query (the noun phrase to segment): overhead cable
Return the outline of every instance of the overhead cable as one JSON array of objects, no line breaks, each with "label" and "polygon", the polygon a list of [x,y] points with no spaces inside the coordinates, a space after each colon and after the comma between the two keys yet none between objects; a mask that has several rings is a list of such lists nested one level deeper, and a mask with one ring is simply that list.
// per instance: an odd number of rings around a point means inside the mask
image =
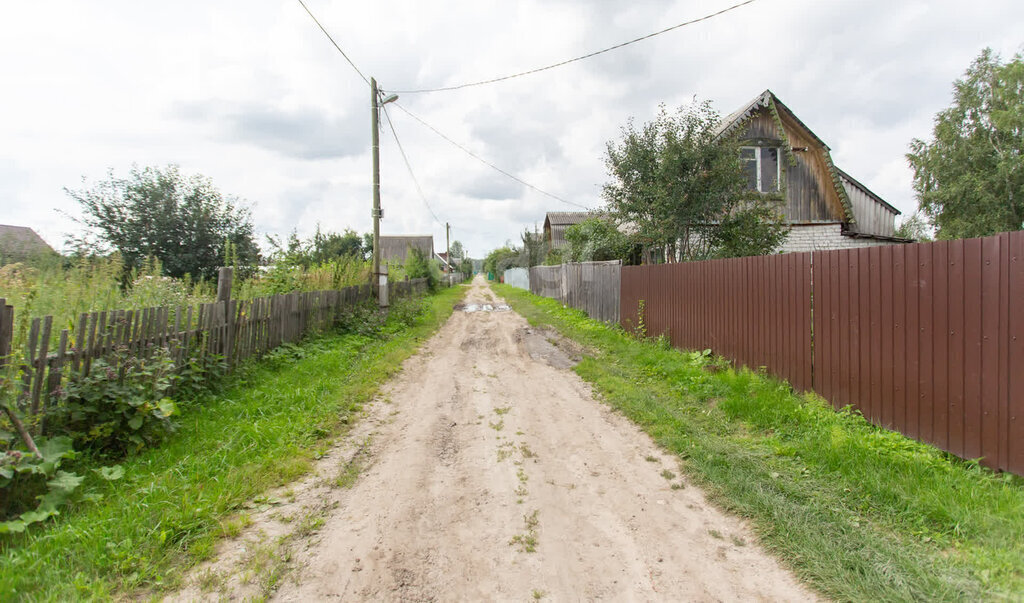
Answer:
[{"label": "overhead cable", "polygon": [[411,165],[398,137],[385,104],[382,108],[387,121],[396,143],[412,180],[416,188],[423,203],[438,224],[444,227],[445,223],[440,220],[429,204],[413,171]]},{"label": "overhead cable", "polygon": [[308,7],[303,0],[297,0],[328,39],[362,79],[369,85],[369,80],[361,71],[338,44],[331,35],[324,27]]},{"label": "overhead cable", "polygon": [[746,0],[739,3],[705,16],[688,21],[621,43],[593,52],[556,63],[534,69],[494,78],[451,86],[425,89],[403,90],[397,90],[389,91],[399,94],[412,94],[451,91],[471,87],[490,84],[537,73],[563,66],[609,52],[683,27],[707,20],[752,3],[756,0]]},{"label": "overhead cable", "polygon": [[480,162],[489,167],[529,188],[558,201],[590,211],[588,207],[565,199],[545,191],[533,185],[504,170],[475,154],[464,146],[453,140],[428,123],[423,120],[404,107],[400,104],[396,102],[394,105],[421,124],[426,127],[445,140]]}]

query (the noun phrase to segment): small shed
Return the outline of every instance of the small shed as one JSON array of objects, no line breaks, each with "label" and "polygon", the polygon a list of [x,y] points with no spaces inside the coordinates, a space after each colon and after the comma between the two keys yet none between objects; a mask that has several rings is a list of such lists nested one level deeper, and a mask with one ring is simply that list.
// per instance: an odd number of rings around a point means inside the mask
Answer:
[{"label": "small shed", "polygon": [[420,249],[428,259],[434,258],[435,254],[432,235],[383,235],[379,236],[380,244],[380,257],[383,262],[403,265],[406,261],[409,249]]},{"label": "small shed", "polygon": [[0,264],[16,263],[43,256],[56,255],[54,249],[48,244],[31,228],[22,226],[0,225]]},{"label": "small shed", "polygon": [[543,226],[544,237],[549,249],[560,249],[568,247],[568,243],[565,237],[565,232],[568,227],[582,222],[590,218],[601,217],[605,215],[601,212],[547,212]]}]

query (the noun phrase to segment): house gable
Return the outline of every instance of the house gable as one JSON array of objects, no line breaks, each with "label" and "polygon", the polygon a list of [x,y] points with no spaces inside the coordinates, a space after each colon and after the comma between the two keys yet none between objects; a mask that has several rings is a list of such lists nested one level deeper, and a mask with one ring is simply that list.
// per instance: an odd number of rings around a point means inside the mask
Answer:
[{"label": "house gable", "polygon": [[5,263],[22,262],[39,256],[56,255],[55,251],[35,231],[28,227],[7,225],[0,225],[0,264]]},{"label": "house gable", "polygon": [[780,190],[785,194],[785,215],[789,223],[840,222],[849,224],[856,221],[849,198],[832,161],[828,146],[770,91],[766,91],[724,119],[717,132],[717,136],[734,136],[744,146],[779,148]]},{"label": "house gable", "polygon": [[404,264],[407,258],[408,249],[413,248],[421,250],[427,258],[434,258],[434,252],[433,239],[432,235],[406,236],[380,235],[380,258],[386,262]]},{"label": "house gable", "polygon": [[598,217],[602,217],[604,214],[600,212],[547,212],[544,223],[543,230],[545,240],[548,244],[550,249],[556,249],[568,247],[568,243],[564,236],[568,227],[582,222],[589,218]]}]

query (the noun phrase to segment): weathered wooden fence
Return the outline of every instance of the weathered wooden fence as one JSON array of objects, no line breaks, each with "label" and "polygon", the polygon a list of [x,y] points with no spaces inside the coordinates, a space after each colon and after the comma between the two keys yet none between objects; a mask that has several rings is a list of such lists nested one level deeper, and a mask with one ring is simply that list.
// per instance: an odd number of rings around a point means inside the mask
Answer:
[{"label": "weathered wooden fence", "polygon": [[563,264],[558,266],[535,266],[530,268],[530,291],[535,294],[556,299],[568,306],[585,311],[590,317],[604,321],[618,321],[620,313],[619,302],[620,294],[621,262],[616,261],[608,262],[591,262]]},{"label": "weathered wooden fence", "polygon": [[621,325],[632,330],[642,327],[648,335],[666,334],[675,346],[708,349],[754,369],[763,367],[803,390],[813,389],[837,407],[852,405],[871,421],[965,458],[981,458],[988,466],[1024,475],[1024,231],[987,238],[654,266],[622,268]]},{"label": "weathered wooden fence", "polygon": [[[230,367],[247,358],[257,357],[282,344],[296,342],[307,334],[331,327],[358,304],[373,298],[370,284],[335,290],[291,293],[247,300],[225,300],[196,306],[157,307],[134,310],[109,310],[81,314],[72,329],[62,329],[57,337],[53,337],[53,316],[32,318],[24,351],[11,349],[15,309],[0,298],[0,371],[10,362],[19,369],[18,407],[34,424],[38,424],[49,408],[58,403],[61,384],[68,379],[89,374],[94,361],[100,358],[114,365],[128,358],[145,358],[165,350],[177,369],[196,358],[201,362],[214,358]],[[393,296],[405,296],[427,291],[427,278],[388,284]],[[229,286],[218,288],[224,298]]]}]

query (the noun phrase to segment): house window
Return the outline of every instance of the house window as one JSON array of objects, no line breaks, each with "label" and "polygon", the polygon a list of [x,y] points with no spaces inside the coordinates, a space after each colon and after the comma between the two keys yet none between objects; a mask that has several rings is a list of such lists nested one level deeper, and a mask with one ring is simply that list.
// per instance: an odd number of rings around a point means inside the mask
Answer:
[{"label": "house window", "polygon": [[779,147],[740,147],[740,158],[744,173],[747,177],[747,185],[749,190],[754,190],[765,193],[775,192],[779,190],[780,169],[779,154]]}]

